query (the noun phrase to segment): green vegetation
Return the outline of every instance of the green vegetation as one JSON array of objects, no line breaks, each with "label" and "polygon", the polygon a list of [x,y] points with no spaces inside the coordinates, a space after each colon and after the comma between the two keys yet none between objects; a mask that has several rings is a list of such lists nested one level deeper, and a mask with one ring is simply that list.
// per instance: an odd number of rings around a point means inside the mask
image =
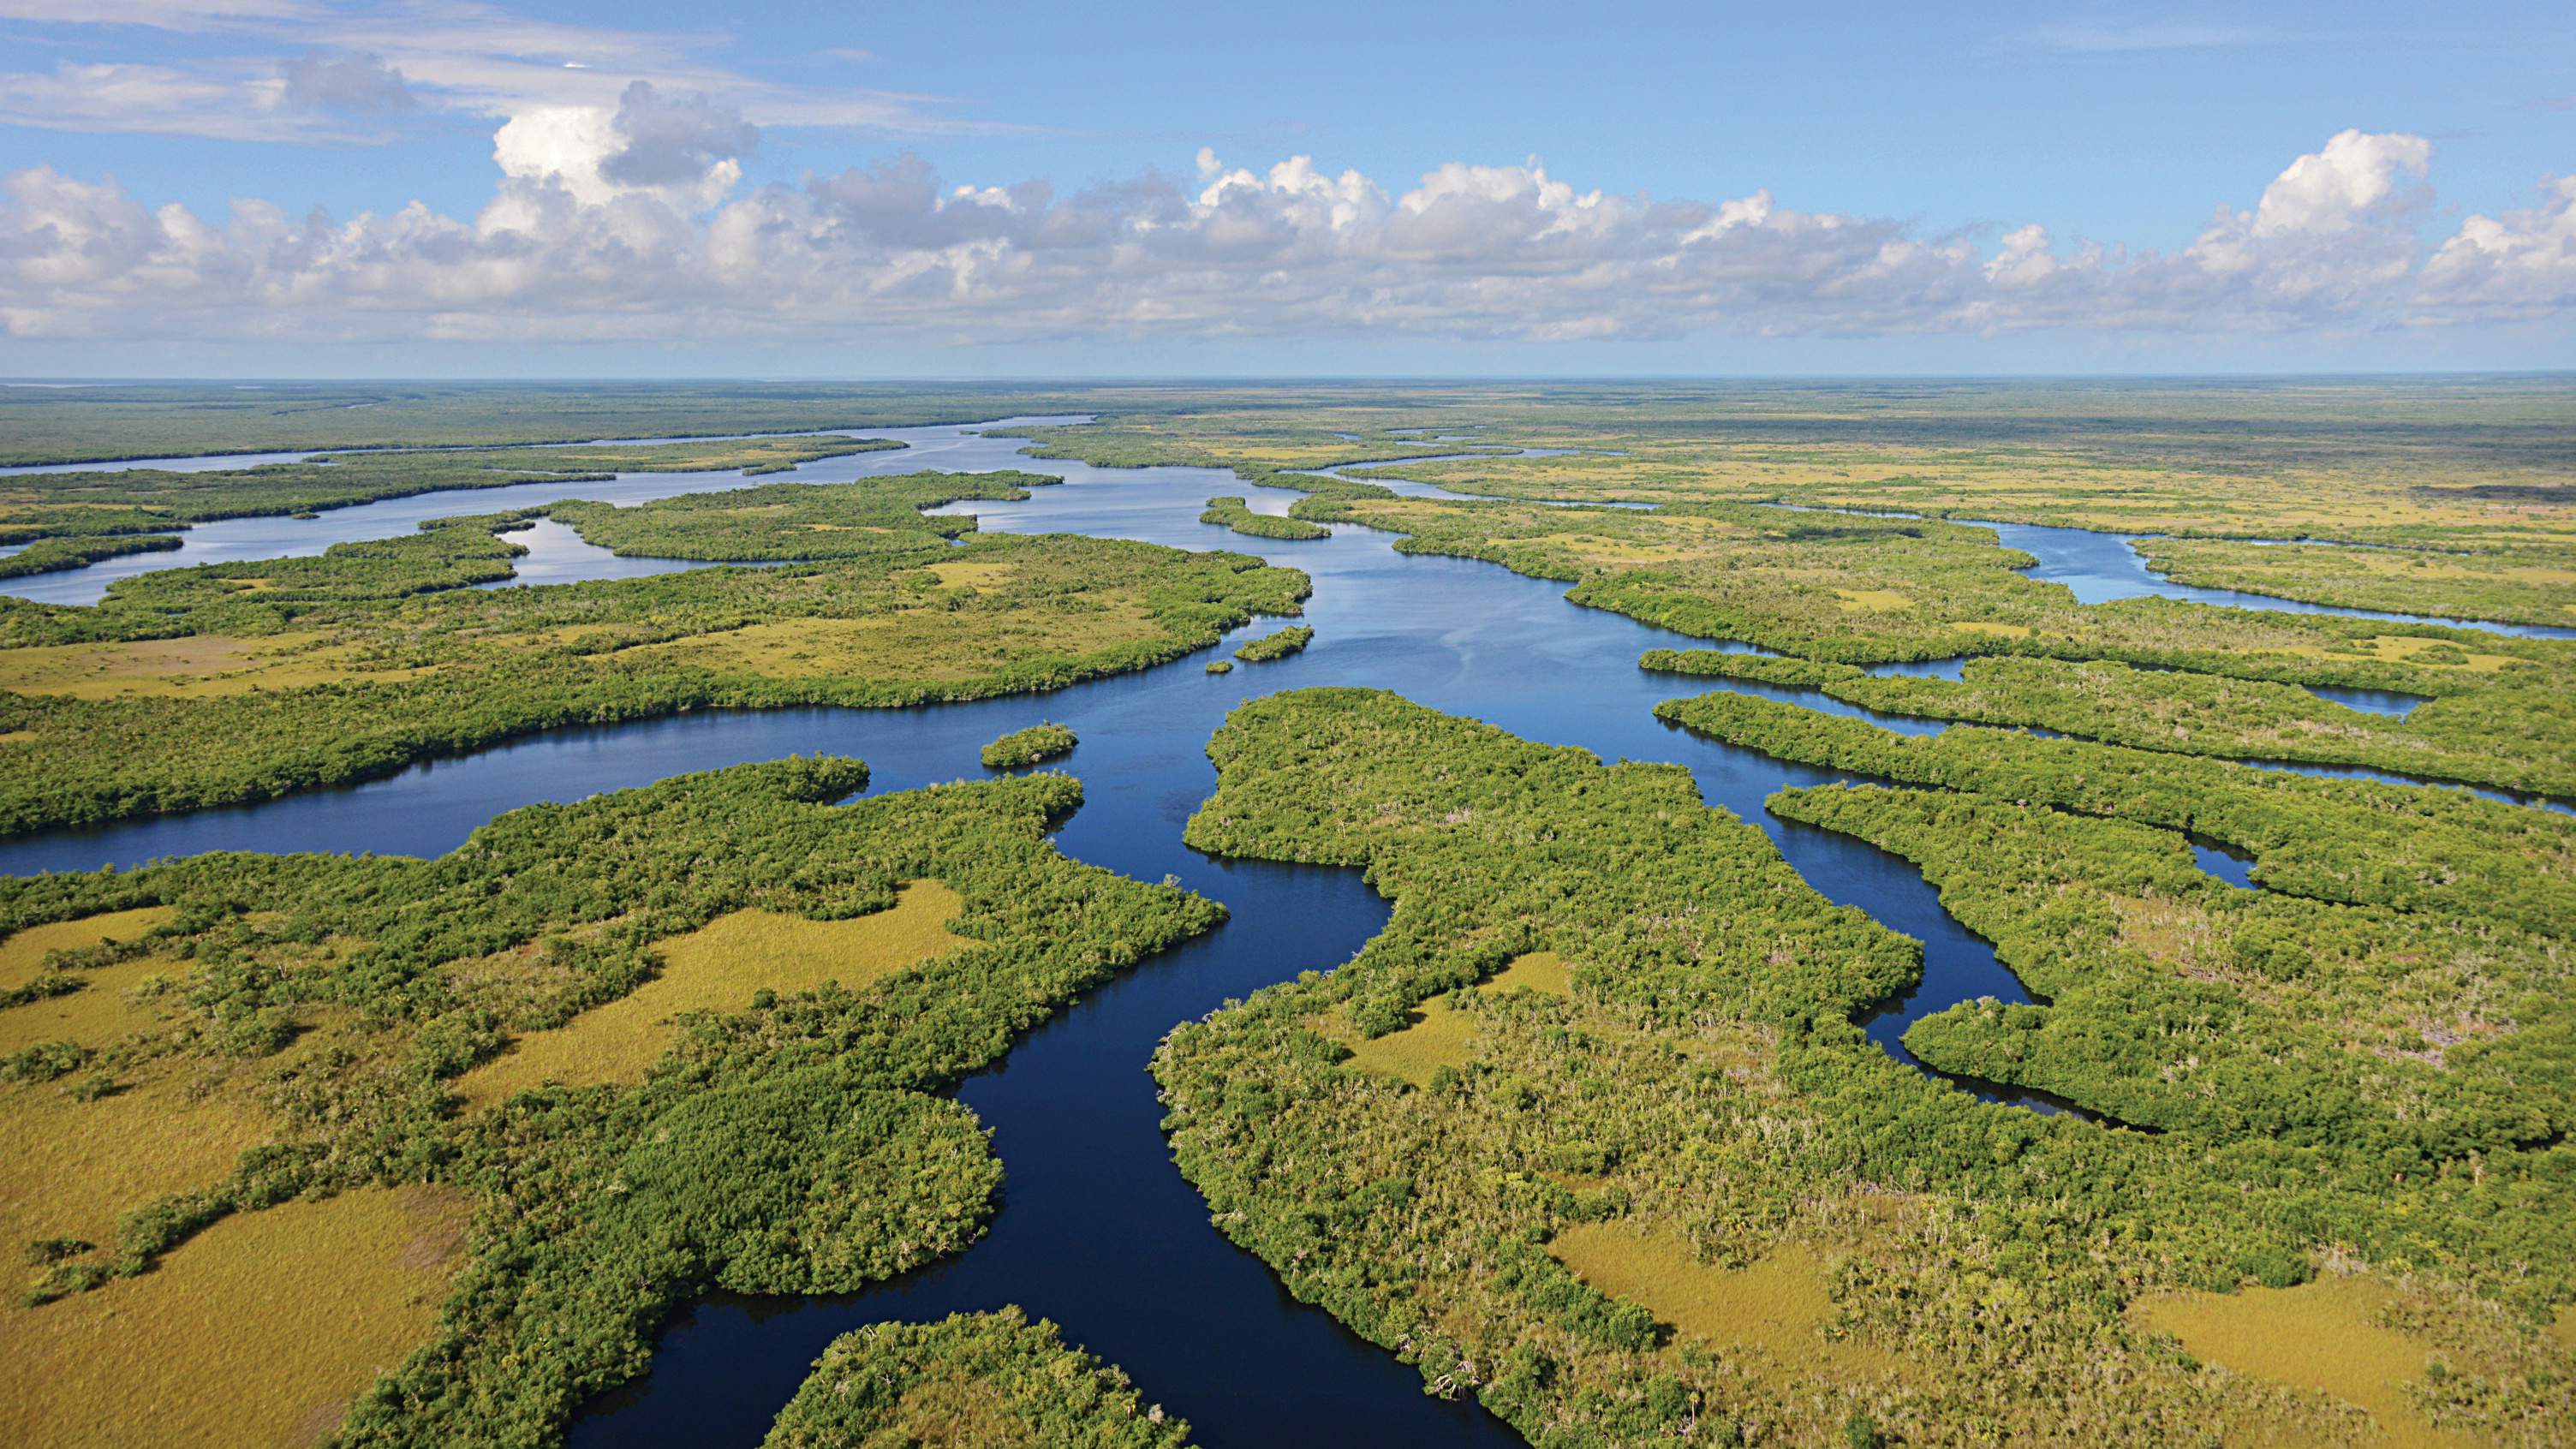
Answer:
[{"label": "green vegetation", "polygon": [[[1375,473],[1496,499],[1702,506],[1772,502],[1946,519],[1988,519],[2192,538],[2308,538],[2424,551],[2468,588],[2420,590],[2418,608],[2387,592],[2370,608],[2561,623],[2576,550],[2566,429],[2576,417],[2576,391],[2562,378],[2161,383],[2140,381],[1656,383],[1577,385],[1420,385],[1370,394],[1327,388],[1189,395],[1184,389],[1123,400],[1086,428],[1032,430],[1041,454],[1116,466],[1174,463],[1230,467],[1244,480],[1355,499],[1354,487],[1289,473],[1406,453],[1482,453],[1466,461],[1404,464]],[[2314,566],[2274,563],[2254,590],[2325,602],[2363,603],[2351,573],[2380,563],[2321,560]],[[1571,451],[1543,457],[1504,456],[1505,442]],[[1303,505],[1294,516],[1327,522],[1343,515]],[[1473,436],[1470,444],[1430,442],[1430,430]],[[1434,514],[1461,505],[1406,499]]]},{"label": "green vegetation", "polygon": [[2488,542],[2469,529],[2439,536],[2437,548],[2353,547],[2156,538],[2137,543],[2149,567],[2184,585],[2227,589],[2347,607],[2434,617],[2463,617],[2565,627],[2576,624],[2576,561],[2565,548],[2520,548]]},{"label": "green vegetation", "polygon": [[555,504],[548,515],[575,528],[586,542],[610,548],[620,556],[666,557],[712,561],[813,560],[862,557],[882,553],[936,551],[977,526],[973,516],[926,516],[920,511],[964,499],[1026,500],[1029,487],[1059,484],[1059,477],[1006,471],[975,474],[920,473],[866,478],[851,483],[824,485],[781,484],[717,493],[683,495],[628,507],[589,502]]},{"label": "green vegetation", "polygon": [[[1307,498],[1299,510],[1402,531],[1398,551],[1474,557],[1573,585],[1567,599],[1698,637],[1735,640],[1788,657],[1767,661],[1703,651],[1652,651],[1645,666],[1814,689],[1883,712],[2048,728],[2144,748],[2223,756],[2354,765],[2550,794],[2576,793],[2576,645],[2419,625],[2230,609],[2152,598],[2082,607],[2066,589],[2013,572],[2028,556],[1996,546],[1991,530],[1925,521],[1794,513],[1735,504],[1671,504],[1650,512],[1404,498],[1359,500]],[[2402,721],[2363,714],[2309,695],[2307,685],[2404,691],[2433,699]],[[1972,656],[1968,682],[1863,677],[1856,666]]]},{"label": "green vegetation", "polygon": [[935,1324],[878,1323],[835,1339],[764,1441],[764,1449],[841,1449],[864,1445],[1044,1446],[1059,1449],[1182,1449],[1188,1442],[1187,1424],[1143,1403],[1122,1372],[1062,1343],[1055,1325],[1043,1319],[1032,1324],[1013,1306],[997,1313],[957,1314]]},{"label": "green vegetation", "polygon": [[2415,1171],[2546,1143],[2576,1121],[2576,1024],[2564,992],[2576,960],[2559,941],[2476,916],[2412,914],[2233,888],[2200,872],[2181,834],[1981,795],[1839,787],[1784,791],[1769,803],[1777,815],[1859,837],[1918,865],[1959,923],[1995,942],[1997,955],[2048,1007],[1970,1003],[1920,1021],[1905,1036],[1908,1048],[1943,1071],[2042,1089],[2128,1123],[2219,1142],[2259,1139],[2345,1159],[2347,1172],[2411,1161]]},{"label": "green vegetation", "polygon": [[[2563,1115],[2570,1101],[2561,946],[2494,921],[2258,899],[2200,878],[2177,836],[1984,801],[1824,790],[1783,798],[1787,810],[1865,812],[1890,842],[1930,841],[1945,884],[2065,993],[2034,1022],[1983,1026],[1971,1006],[1924,1034],[1937,1051],[2037,1032],[2020,1070],[2167,1113],[2161,1134],[1981,1103],[1880,1053],[1851,1016],[1916,979],[1915,945],[1815,896],[1754,829],[1702,804],[1687,772],[1546,748],[1376,692],[1308,689],[1243,705],[1209,746],[1221,783],[1188,827],[1191,845],[1222,854],[1363,866],[1395,908],[1388,928],[1345,967],[1276,987],[1174,1032],[1155,1060],[1177,1159],[1227,1235],[1271,1264],[1291,1290],[1417,1366],[1434,1393],[1472,1392],[1536,1443],[1819,1442],[1856,1424],[1881,1443],[2186,1441],[2214,1423],[2346,1444],[2398,1429],[2260,1380],[2203,1368],[2127,1316],[2131,1304],[2168,1289],[2298,1282],[2324,1267],[2384,1282],[2406,1326],[2478,1390],[2416,1400],[2442,1423],[2503,1436],[2576,1410],[2553,1347],[2528,1324],[2576,1294]],[[1387,1033],[1434,1004],[1474,1021],[1468,1057],[1419,1086],[1362,1069],[1336,1036]],[[1571,994],[1477,986],[1533,950],[1561,953]],[[2440,1064],[2407,1053],[2422,1012],[2487,1032]],[[2178,1088],[2153,1068],[2226,1031],[2239,1039]],[[2330,1045],[2334,1013],[2375,988],[2373,1023]],[[2341,956],[2303,960],[2309,940],[2341,942]],[[2140,755],[2162,769],[2233,767]],[[2545,1091],[2497,1090],[2545,1074]]]},{"label": "green vegetation", "polygon": [[147,552],[176,551],[183,541],[170,535],[93,536],[79,539],[43,538],[0,560],[0,579],[77,569],[108,559]]},{"label": "green vegetation", "polygon": [[1824,693],[1881,712],[2009,726],[2034,726],[2136,748],[2221,756],[2352,765],[2576,797],[2576,700],[2557,688],[2511,687],[2525,676],[2513,675],[2497,687],[2428,702],[2399,719],[2358,712],[2294,686],[2203,674],[2137,670],[2115,663],[2074,664],[2034,659],[1986,659],[1969,663],[1962,682],[1905,678],[1859,678],[1827,684]]},{"label": "green vegetation", "polygon": [[64,693],[1,693],[0,830],[14,831],[253,800],[390,773],[413,761],[562,725],[608,723],[709,708],[888,707],[1043,690],[1169,662],[1209,645],[1256,614],[1295,614],[1308,587],[1305,575],[1246,556],[1068,536],[996,536],[938,550],[932,569],[910,554],[871,554],[843,561],[492,591],[456,590],[455,582],[504,575],[513,546],[492,537],[487,519],[430,528],[404,539],[338,546],[320,558],[168,571],[123,581],[96,609],[0,604],[0,673],[35,646],[100,645],[96,658],[121,658],[113,641],[215,632],[244,647],[269,639],[280,663],[257,662],[246,687],[89,697]]},{"label": "green vegetation", "polygon": [[1640,658],[1640,667],[1652,671],[1738,679],[1790,688],[1817,688],[1864,677],[1864,671],[1856,666],[1800,659],[1710,650],[1682,651],[1659,649],[1646,651]]},{"label": "green vegetation", "polygon": [[1290,626],[1249,642],[1233,651],[1235,659],[1248,663],[1270,662],[1301,652],[1311,641],[1315,630],[1304,626]]},{"label": "green vegetation", "polygon": [[62,642],[275,632],[317,620],[347,617],[352,605],[363,607],[513,578],[512,561],[527,549],[495,534],[527,528],[532,510],[426,521],[413,534],[332,544],[321,555],[227,562],[159,570],[112,581],[101,604],[93,608],[0,604],[0,613],[20,640]]},{"label": "green vegetation", "polygon": [[2256,857],[2254,879],[2267,888],[2326,901],[2509,922],[2535,932],[2561,934],[2576,914],[2576,816],[2487,800],[2459,790],[2320,778],[2154,752],[1965,726],[1918,738],[1772,701],[1722,692],[1658,705],[1656,715],[1708,736],[1780,758],[1906,785],[1962,791],[2212,838]]},{"label": "green vegetation", "polygon": [[1205,667],[1205,672],[1210,675],[1222,675],[1231,673],[1235,667],[1232,661],[1219,659],[1208,663]]},{"label": "green vegetation", "polygon": [[983,748],[979,757],[986,768],[1002,770],[1016,769],[1070,753],[1079,742],[1074,731],[1064,725],[1042,723],[998,738]]},{"label": "green vegetation", "polygon": [[434,491],[601,480],[618,472],[777,471],[802,461],[900,447],[891,441],[830,437],[545,448],[458,448],[423,451],[345,453],[242,469],[193,472],[141,469],[15,475],[0,479],[0,544],[42,538],[100,537],[152,533],[220,519],[311,512]]},{"label": "green vegetation", "polygon": [[[757,1292],[844,1291],[959,1249],[980,1233],[1000,1171],[972,1114],[937,1092],[990,1063],[1039,1018],[1149,953],[1215,925],[1223,910],[1180,889],[1138,884],[1060,857],[1046,841],[1053,822],[1080,801],[1080,785],[1056,774],[949,786],[834,804],[865,784],[863,765],[827,758],[738,767],[499,817],[442,859],[214,854],[117,871],[0,880],[0,924],[12,928],[163,905],[173,918],[98,956],[148,959],[158,971],[138,1028],[73,1044],[118,1094],[62,1108],[48,1086],[0,1087],[0,1113],[54,1112],[65,1132],[87,1131],[80,1115],[188,1082],[248,1076],[268,1118],[265,1143],[242,1153],[228,1177],[127,1208],[102,1246],[51,1245],[36,1270],[36,1297],[118,1291],[208,1224],[310,1194],[423,1181],[453,1184],[475,1195],[468,1256],[428,1343],[351,1405],[345,1444],[550,1443],[586,1399],[642,1370],[651,1337],[681,1302],[718,1286]],[[728,1009],[684,1015],[674,1046],[639,1086],[543,1087],[456,1117],[452,1082],[522,1033],[544,1031],[647,984],[664,965],[655,947],[748,908],[840,921],[890,907],[900,881],[942,880],[963,902],[950,928],[967,943],[863,986],[751,992]],[[344,1048],[315,1054],[296,1039],[336,1021]],[[85,957],[55,963],[72,975],[103,968]]]},{"label": "green vegetation", "polygon": [[1250,512],[1243,496],[1209,498],[1207,507],[1198,518],[1201,523],[1221,525],[1248,536],[1285,540],[1308,540],[1330,536],[1330,529],[1294,518],[1275,517]]}]

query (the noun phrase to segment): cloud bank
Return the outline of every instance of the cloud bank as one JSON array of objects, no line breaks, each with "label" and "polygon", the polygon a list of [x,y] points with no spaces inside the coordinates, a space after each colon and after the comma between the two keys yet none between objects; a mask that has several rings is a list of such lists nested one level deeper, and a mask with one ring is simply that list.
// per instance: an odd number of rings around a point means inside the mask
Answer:
[{"label": "cloud bank", "polygon": [[[1579,191],[1540,166],[1444,165],[1399,194],[1352,170],[1330,175],[1301,155],[1256,173],[1202,152],[1196,179],[1156,173],[1061,194],[1043,180],[996,188],[945,185],[914,155],[791,185],[742,189],[739,157],[758,143],[757,127],[713,101],[635,82],[610,104],[529,109],[499,128],[495,195],[471,220],[412,206],[343,220],[240,200],[222,223],[38,166],[0,178],[0,322],[13,336],[93,339],[618,341],[747,338],[961,342],[1359,336],[1528,341],[1927,333],[2282,331],[2532,320],[2576,309],[2576,179],[2544,180],[2533,207],[2470,217],[2436,246],[2421,242],[2433,145],[2418,136],[2345,132],[2287,166],[2246,210],[2220,204],[2191,246],[2170,253],[2059,239],[2032,223],[1990,244],[1964,233],[1925,235],[1898,219],[1796,210],[1767,192],[1711,204]],[[402,76],[376,55],[323,56],[282,82],[323,88],[343,108],[398,105]]]}]

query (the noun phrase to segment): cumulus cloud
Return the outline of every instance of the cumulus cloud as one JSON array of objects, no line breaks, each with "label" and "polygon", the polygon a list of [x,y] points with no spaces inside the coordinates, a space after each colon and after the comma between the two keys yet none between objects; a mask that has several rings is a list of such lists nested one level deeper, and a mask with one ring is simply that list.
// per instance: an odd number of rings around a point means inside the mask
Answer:
[{"label": "cumulus cloud", "polygon": [[758,132],[738,114],[699,96],[667,100],[648,81],[630,83],[615,110],[597,107],[548,107],[514,118],[495,135],[495,158],[507,178],[526,185],[504,191],[512,216],[486,215],[486,229],[518,230],[514,217],[527,201],[530,187],[561,190],[582,206],[599,207],[630,193],[647,193],[674,209],[694,213],[710,208],[735,188],[742,174],[739,157],[757,146]]},{"label": "cumulus cloud", "polygon": [[2500,219],[2472,214],[2428,261],[2415,302],[2418,321],[2521,321],[2576,309],[2576,177],[2545,178],[2539,189],[2539,204],[2527,209],[2506,211]]},{"label": "cumulus cloud", "polygon": [[946,184],[913,155],[796,184],[741,189],[737,158],[757,131],[722,105],[637,84],[608,105],[538,109],[515,117],[496,136],[499,186],[479,216],[455,219],[419,206],[342,221],[245,201],[222,226],[39,167],[10,174],[0,215],[0,319],[18,335],[553,339],[903,336],[995,342],[1068,338],[1363,335],[1546,340],[2070,329],[2273,330],[2544,313],[2576,306],[2569,256],[2576,187],[2553,181],[2541,207],[2472,221],[2418,265],[2429,142],[2348,131],[2286,167],[2246,210],[2220,205],[2190,247],[2168,254],[2056,239],[2035,223],[1987,244],[1965,234],[1923,235],[1899,219],[1796,210],[1766,191],[1709,205],[1579,189],[1540,165],[1442,165],[1402,192],[1301,156],[1255,171],[1202,152],[1196,178],[1151,174],[1062,194],[1043,180],[998,187]]}]

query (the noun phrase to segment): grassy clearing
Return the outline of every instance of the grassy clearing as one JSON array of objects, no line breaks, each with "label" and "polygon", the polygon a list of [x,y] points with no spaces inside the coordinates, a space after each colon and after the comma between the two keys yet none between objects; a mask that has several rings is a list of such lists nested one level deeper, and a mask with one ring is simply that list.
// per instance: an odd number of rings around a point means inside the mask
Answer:
[{"label": "grassy clearing", "polygon": [[203,636],[135,643],[57,645],[0,651],[0,691],[88,699],[135,697],[208,698],[360,680],[409,679],[429,672],[423,669],[390,669],[362,660],[359,646],[331,644],[328,634],[302,633],[255,639]]},{"label": "grassy clearing", "polygon": [[[2302,657],[2349,657],[2397,661],[2417,666],[2475,673],[2494,673],[2515,662],[2511,657],[2448,646],[2441,640],[2415,636],[2382,635],[2352,642],[2352,647],[2360,653],[2348,655],[2340,651],[2330,656],[2321,648],[2296,645],[2270,647],[2258,652],[2289,654]],[[2431,657],[2421,657],[2429,650],[2434,652]]]},{"label": "grassy clearing", "polygon": [[40,1044],[69,1040],[96,1049],[132,1033],[150,1029],[164,1020],[167,998],[147,999],[134,993],[150,976],[170,974],[173,962],[149,957],[74,974],[84,987],[74,992],[0,1010],[0,1056]]},{"label": "grassy clearing", "polygon": [[1552,951],[1539,951],[1518,956],[1497,973],[1480,984],[1483,989],[1491,991],[1525,989],[1560,997],[1570,993],[1567,969],[1559,953]]},{"label": "grassy clearing", "polygon": [[907,611],[854,619],[779,620],[726,633],[626,650],[624,657],[639,665],[670,664],[722,674],[785,678],[861,677],[949,680],[979,677],[1016,662],[1043,656],[1067,657],[1160,638],[1163,634],[1137,597],[1123,594],[1109,597],[1097,611],[1031,607],[1002,618],[973,612]]},{"label": "grassy clearing", "polygon": [[348,1192],[321,1202],[295,1202],[221,1221],[170,1255],[156,1272],[88,1294],[0,1317],[0,1441],[64,1449],[142,1445],[283,1446],[313,1443],[336,1427],[346,1401],[426,1339],[465,1241],[468,1200],[454,1189],[420,1186]]},{"label": "grassy clearing", "polygon": [[69,1092],[70,1081],[0,1085],[0,1249],[13,1259],[33,1240],[68,1237],[105,1247],[114,1245],[119,1215],[156,1198],[221,1180],[233,1169],[240,1151],[269,1140],[271,1116],[234,1078],[247,1070],[236,1066],[229,1075],[216,1068],[201,1072],[166,1072],[93,1102],[79,1102]]},{"label": "grassy clearing", "polygon": [[1663,1231],[1639,1232],[1633,1223],[1579,1223],[1560,1232],[1548,1243],[1548,1252],[1595,1289],[1645,1306],[1658,1320],[1717,1349],[1748,1349],[1784,1364],[1835,1379],[1873,1378],[1893,1372],[1899,1361],[1885,1351],[1850,1341],[1828,1341],[1823,1330],[1834,1314],[1823,1263],[1804,1245],[1786,1241],[1750,1267],[1730,1271],[1701,1263],[1686,1241]]},{"label": "grassy clearing", "polygon": [[943,588],[967,587],[986,588],[1008,584],[1017,573],[1018,565],[1007,562],[966,562],[936,564],[929,569]]},{"label": "grassy clearing", "polygon": [[30,927],[15,931],[0,939],[0,990],[14,989],[35,975],[44,955],[50,951],[98,945],[102,939],[122,941],[132,939],[172,918],[173,913],[169,907],[156,906],[90,916],[82,919]]},{"label": "grassy clearing", "polygon": [[2427,1344],[2379,1324],[2383,1311],[2399,1296],[2390,1285],[2367,1276],[2353,1274],[2277,1290],[2250,1286],[2233,1295],[2182,1293],[2142,1301],[2131,1309],[2131,1319],[2150,1330],[2173,1334],[2193,1356],[2256,1379],[2324,1393],[2368,1411],[2391,1446],[2440,1446],[2477,1442],[2463,1434],[2440,1432],[2413,1410],[2400,1386],[2424,1378],[2431,1353]]},{"label": "grassy clearing", "polygon": [[479,1110],[546,1082],[580,1085],[632,1082],[664,1054],[677,1034],[672,1019],[685,1012],[744,1010],[764,987],[782,994],[810,990],[829,979],[851,990],[971,942],[944,929],[963,908],[962,898],[939,881],[923,880],[900,885],[893,908],[850,920],[816,921],[753,909],[732,912],[689,934],[655,943],[663,964],[660,977],[617,1000],[580,1014],[564,1027],[523,1037],[515,1049],[461,1076],[456,1084],[469,1109]]},{"label": "grassy clearing", "polygon": [[1342,1041],[1352,1054],[1350,1064],[1362,1071],[1401,1078],[1418,1086],[1426,1086],[1437,1067],[1463,1065],[1471,1054],[1477,1018],[1455,1009],[1444,996],[1432,999],[1407,1015],[1408,1025],[1378,1037],[1362,1039],[1335,1012],[1310,1019],[1311,1024]]},{"label": "grassy clearing", "polygon": [[1910,608],[1913,601],[1903,594],[1892,590],[1865,590],[1835,589],[1835,593],[1845,609],[1855,611],[1892,610]]},{"label": "grassy clearing", "polygon": [[[1409,1025],[1376,1038],[1364,1038],[1338,1013],[1321,1014],[1309,1024],[1340,1042],[1352,1053],[1351,1064],[1363,1071],[1397,1077],[1424,1087],[1439,1066],[1462,1066],[1473,1053],[1478,1017],[1454,1008],[1446,996],[1430,999],[1408,1014]],[[1559,997],[1569,995],[1567,970],[1559,954],[1551,951],[1524,953],[1478,985],[1486,991],[1526,990]]]}]

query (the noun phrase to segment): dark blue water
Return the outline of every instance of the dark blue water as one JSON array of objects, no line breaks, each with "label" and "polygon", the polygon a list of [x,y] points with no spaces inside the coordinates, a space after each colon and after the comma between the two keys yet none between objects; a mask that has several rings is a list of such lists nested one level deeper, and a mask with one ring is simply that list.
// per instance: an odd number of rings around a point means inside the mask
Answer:
[{"label": "dark blue water", "polygon": [[2199,836],[2191,836],[2189,842],[2197,863],[2204,873],[2243,889],[2256,889],[2251,877],[2254,860],[2242,851]]},{"label": "dark blue water", "polygon": [[2399,692],[2312,685],[2305,685],[2307,691],[2322,699],[2341,704],[2357,711],[2404,718],[2415,708],[2426,701],[2427,697]]}]

